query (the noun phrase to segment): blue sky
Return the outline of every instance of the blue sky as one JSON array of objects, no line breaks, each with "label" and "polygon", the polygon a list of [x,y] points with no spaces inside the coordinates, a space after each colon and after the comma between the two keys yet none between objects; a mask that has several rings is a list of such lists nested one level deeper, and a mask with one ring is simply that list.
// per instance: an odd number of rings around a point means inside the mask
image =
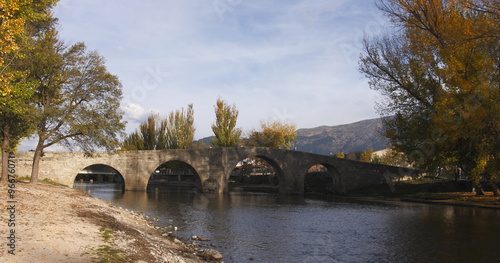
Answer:
[{"label": "blue sky", "polygon": [[54,10],[55,16],[59,18],[60,36],[68,45],[83,41],[90,50],[97,50],[105,59],[109,71],[118,76],[123,85],[124,98],[122,102],[128,132],[132,131],[153,111],[165,116],[170,112],[193,103],[195,113],[196,139],[212,135],[210,126],[215,120],[213,106],[219,96],[231,104],[235,104],[239,111],[238,125],[246,132],[259,127],[260,120],[287,120],[302,128],[349,123],[378,116],[374,108],[378,95],[369,88],[367,80],[357,70],[361,44],[363,36],[381,33],[387,21],[377,9],[373,0],[282,0],[278,1],[262,0],[149,0],[141,1],[119,0],[61,0]]}]

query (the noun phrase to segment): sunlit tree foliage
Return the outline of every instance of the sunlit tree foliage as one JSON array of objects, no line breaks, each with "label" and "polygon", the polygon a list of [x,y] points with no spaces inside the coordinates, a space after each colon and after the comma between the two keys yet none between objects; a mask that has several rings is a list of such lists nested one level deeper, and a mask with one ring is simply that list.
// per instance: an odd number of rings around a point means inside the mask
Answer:
[{"label": "sunlit tree foliage", "polygon": [[384,119],[387,128],[385,134],[390,140],[396,151],[404,152],[410,160],[425,171],[430,171],[445,165],[458,165],[477,183],[483,175],[492,180],[499,177],[500,147],[500,39],[500,2],[485,0],[384,0],[378,2],[378,6],[389,18],[394,29],[389,34],[364,41],[364,53],[361,58],[360,69],[370,80],[370,86],[385,96],[386,100],[379,103],[381,115],[392,116]]}]

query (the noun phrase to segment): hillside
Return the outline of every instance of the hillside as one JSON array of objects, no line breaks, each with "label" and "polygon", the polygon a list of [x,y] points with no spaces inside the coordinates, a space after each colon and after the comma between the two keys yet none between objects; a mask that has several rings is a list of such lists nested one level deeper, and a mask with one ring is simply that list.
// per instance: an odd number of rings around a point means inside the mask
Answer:
[{"label": "hillside", "polygon": [[[314,128],[305,128],[297,130],[297,141],[294,146],[300,151],[322,154],[328,155],[340,152],[348,153],[355,151],[364,151],[371,147],[376,151],[383,149],[388,147],[388,142],[380,133],[382,126],[381,118],[371,119],[348,124],[333,126],[322,126]],[[211,145],[212,136],[201,139],[202,144]]]},{"label": "hillside", "polygon": [[380,133],[383,125],[381,119],[377,118],[378,119],[370,119],[348,124],[333,126],[322,126],[314,128],[300,129],[297,132],[297,141],[295,144],[297,150],[302,151],[328,155],[340,152],[348,153],[355,151],[364,151],[371,147],[376,151],[388,147],[388,142]]}]

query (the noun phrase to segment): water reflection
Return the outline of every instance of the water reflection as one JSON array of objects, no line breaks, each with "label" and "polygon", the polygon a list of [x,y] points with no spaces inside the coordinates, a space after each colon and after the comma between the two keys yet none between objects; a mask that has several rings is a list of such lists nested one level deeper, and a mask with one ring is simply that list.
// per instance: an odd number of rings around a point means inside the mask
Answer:
[{"label": "water reflection", "polygon": [[391,204],[362,202],[339,198],[318,199],[270,194],[235,192],[227,195],[205,194],[189,188],[171,188],[148,192],[121,192],[120,186],[100,185],[77,186],[97,197],[114,202],[127,208],[144,212],[150,216],[162,218],[161,226],[172,224],[178,227],[177,234],[186,237],[196,235],[210,238],[224,255],[224,262],[247,262],[251,256],[257,262],[481,262],[492,262],[500,257],[500,252],[496,243],[500,234],[500,211],[494,210],[415,204]]}]

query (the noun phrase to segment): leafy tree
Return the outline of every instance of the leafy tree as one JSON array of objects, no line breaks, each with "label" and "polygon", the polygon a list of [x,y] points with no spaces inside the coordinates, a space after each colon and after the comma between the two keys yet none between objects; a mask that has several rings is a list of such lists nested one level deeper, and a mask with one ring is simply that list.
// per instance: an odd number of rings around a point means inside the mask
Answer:
[{"label": "leafy tree", "polygon": [[359,160],[363,162],[370,162],[372,161],[373,149],[374,148],[369,148],[369,149],[360,153],[360,157]]},{"label": "leafy tree", "polygon": [[381,104],[379,109],[382,115],[393,116],[384,120],[386,127],[385,135],[389,138],[396,151],[405,153],[413,162],[424,170],[431,171],[448,164],[459,165],[476,183],[483,173],[491,179],[499,178],[500,134],[499,100],[500,96],[500,5],[499,1],[475,0],[385,0],[379,2],[379,7],[390,19],[395,28],[389,35],[365,41],[364,49],[359,68],[370,80],[371,88],[380,91],[387,99],[387,103]]},{"label": "leafy tree", "polygon": [[[31,99],[35,91],[35,85],[27,79],[27,73],[23,65],[28,61],[27,52],[31,48],[29,42],[33,39],[44,29],[43,25],[50,25],[54,20],[50,14],[50,8],[54,5],[56,1],[8,1],[0,0],[0,95],[0,136],[2,152],[2,175],[7,175],[8,152],[14,151],[18,144],[20,139],[29,135],[34,129],[33,117],[34,115],[34,109]],[[7,177],[3,176],[1,181],[6,181]]]},{"label": "leafy tree", "polygon": [[238,146],[242,132],[241,128],[235,128],[237,120],[238,114],[239,113],[234,104],[231,106],[226,102],[220,98],[218,98],[215,108],[216,122],[212,126],[212,130],[215,134],[216,138],[212,140],[213,146],[218,147],[234,147]]},{"label": "leafy tree", "polygon": [[345,158],[346,156],[347,155],[343,152],[340,152],[334,155],[336,156],[334,157],[339,158]]},{"label": "leafy tree", "polygon": [[[22,5],[21,1],[16,1],[0,0],[0,19],[1,23],[0,38],[0,63],[2,75],[2,82],[8,80],[8,76],[4,75],[5,71],[5,64],[10,63],[9,56],[20,48],[17,40],[24,34],[24,30],[25,18],[22,13]],[[6,92],[4,89],[2,92]]]},{"label": "leafy tree", "polygon": [[250,133],[247,143],[247,145],[260,147],[281,148],[290,149],[292,145],[296,140],[297,133],[296,132],[296,125],[284,122],[274,121],[265,122],[261,121],[261,131],[257,131],[255,130]]},{"label": "leafy tree", "polygon": [[388,165],[406,167],[410,165],[407,160],[406,156],[402,153],[397,152],[391,149],[389,149],[386,153],[380,156],[379,159],[380,161],[377,163]]},{"label": "leafy tree", "polygon": [[186,112],[183,108],[170,113],[169,116],[166,131],[166,141],[167,148],[172,149],[187,149],[192,147],[195,133],[194,120],[194,115],[193,104],[189,104]]},{"label": "leafy tree", "polygon": [[187,110],[181,109],[176,111],[172,111],[167,118],[163,120],[159,120],[157,115],[151,114],[148,118],[146,122],[142,123],[136,131],[126,137],[122,146],[122,150],[156,150],[168,148],[169,149],[185,149],[193,147],[193,142],[195,130],[194,126],[194,116],[193,105],[189,104]]},{"label": "leafy tree", "polygon": [[159,114],[151,114],[148,118],[146,122],[142,123],[136,131],[126,137],[123,145],[122,150],[154,150],[165,149],[167,146],[166,132],[167,120],[158,120]]},{"label": "leafy tree", "polygon": [[104,64],[104,59],[95,51],[87,51],[83,43],[75,44],[68,48],[58,39],[54,28],[43,33],[34,41],[30,56],[29,78],[37,84],[37,90],[35,95],[37,111],[36,118],[38,143],[35,149],[31,178],[31,182],[37,182],[40,158],[44,149],[55,144],[61,144],[69,148],[77,147],[87,153],[93,153],[97,147],[109,150],[115,150],[119,145],[117,138],[121,136],[124,125],[121,119],[122,113],[119,108],[122,95],[121,90],[121,85],[117,77],[109,73]]}]

